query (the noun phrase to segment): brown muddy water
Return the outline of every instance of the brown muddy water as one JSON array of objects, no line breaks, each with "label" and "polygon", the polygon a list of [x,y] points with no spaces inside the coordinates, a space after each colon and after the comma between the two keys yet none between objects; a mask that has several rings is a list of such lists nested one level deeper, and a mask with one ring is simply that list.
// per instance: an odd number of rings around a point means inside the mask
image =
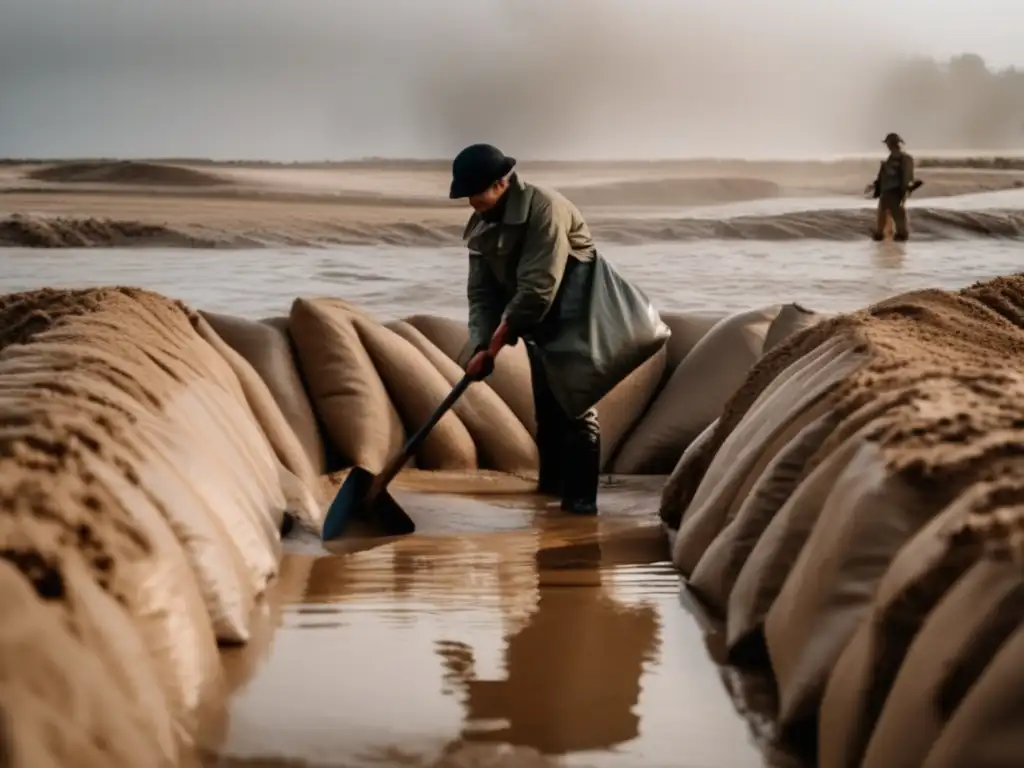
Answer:
[{"label": "brown muddy water", "polygon": [[[491,766],[649,766],[653,768],[741,768],[763,764],[750,730],[725,691],[737,678],[718,672],[695,620],[684,608],[656,516],[661,477],[626,481],[601,488],[602,515],[596,519],[568,519],[517,479],[422,476],[414,473],[403,476],[395,494],[417,520],[421,532],[406,539],[347,542],[348,552],[327,554],[315,540],[290,541],[280,577],[267,599],[261,629],[247,648],[224,651],[224,659],[235,690],[225,731],[208,741],[220,752],[210,766]],[[45,286],[140,285],[182,299],[199,308],[253,317],[284,314],[298,295],[338,295],[388,319],[422,311],[465,318],[464,251],[382,247],[241,251],[0,249],[0,293]],[[738,310],[796,300],[818,310],[851,310],[900,291],[929,287],[953,288],[1022,268],[1019,242],[976,239],[898,244],[704,241],[609,248],[606,254],[664,309]]]},{"label": "brown muddy water", "polygon": [[648,766],[671,767],[755,766],[763,764],[746,723],[738,716],[714,664],[710,662],[698,625],[680,604],[679,583],[654,514],[662,477],[604,481],[600,518],[572,518],[559,513],[555,501],[529,493],[530,482],[516,478],[440,476],[409,472],[399,479],[394,496],[422,525],[417,535],[401,539],[344,542],[345,555],[315,554],[320,545],[311,541],[292,542],[267,608],[274,631],[266,631],[246,648],[224,652],[235,691],[220,766]]}]

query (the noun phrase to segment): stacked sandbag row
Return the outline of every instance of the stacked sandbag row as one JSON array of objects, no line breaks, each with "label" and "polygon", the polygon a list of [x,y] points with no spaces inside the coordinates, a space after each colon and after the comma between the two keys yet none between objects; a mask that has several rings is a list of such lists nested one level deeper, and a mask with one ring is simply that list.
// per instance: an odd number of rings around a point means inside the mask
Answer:
[{"label": "stacked sandbag row", "polygon": [[814,751],[821,766],[1010,766],[1019,764],[1024,745],[1024,577],[1021,521],[1024,515],[1024,277],[1004,278],[957,293],[927,291],[896,297],[861,312],[830,319],[787,340],[757,363],[715,423],[683,457],[665,488],[661,515],[674,534],[673,559],[723,639],[729,663],[770,673],[776,684],[778,736],[786,743]]},{"label": "stacked sandbag row", "polygon": [[[421,314],[383,325],[357,307],[335,298],[297,299],[289,317],[255,321],[202,312],[212,329],[262,377],[273,398],[295,432],[313,469],[319,474],[356,463],[376,472],[412,432],[423,423],[461,375],[467,355],[468,329],[464,322]],[[823,318],[797,305],[782,305],[731,315],[668,312],[663,317],[674,332],[667,347],[628,377],[598,404],[602,427],[602,468],[622,474],[668,474],[692,439],[708,425],[766,347]],[[415,458],[418,468],[440,470],[490,469],[518,473],[536,470],[535,424],[529,362],[524,343],[520,343],[499,355],[495,371],[486,381],[472,385],[465,396],[437,426]]]},{"label": "stacked sandbag row", "polygon": [[230,364],[196,332],[184,307],[156,295],[131,288],[77,291],[46,290],[0,297],[0,660],[0,764],[15,766],[184,765],[200,725],[212,723],[221,677],[217,642],[243,642],[249,637],[254,605],[278,570],[279,527],[286,508],[301,517],[318,514],[300,483],[281,463],[250,406],[245,389]]}]

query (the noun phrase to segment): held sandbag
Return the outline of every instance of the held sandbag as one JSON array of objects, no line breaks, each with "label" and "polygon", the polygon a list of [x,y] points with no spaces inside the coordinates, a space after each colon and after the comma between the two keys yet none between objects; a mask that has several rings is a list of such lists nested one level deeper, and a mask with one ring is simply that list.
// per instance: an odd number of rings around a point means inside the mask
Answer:
[{"label": "held sandbag", "polygon": [[671,333],[646,295],[624,278],[598,253],[591,262],[578,264],[563,280],[556,317],[545,323],[534,335],[553,396],[566,414],[574,419],[595,405],[621,381],[665,346]]}]

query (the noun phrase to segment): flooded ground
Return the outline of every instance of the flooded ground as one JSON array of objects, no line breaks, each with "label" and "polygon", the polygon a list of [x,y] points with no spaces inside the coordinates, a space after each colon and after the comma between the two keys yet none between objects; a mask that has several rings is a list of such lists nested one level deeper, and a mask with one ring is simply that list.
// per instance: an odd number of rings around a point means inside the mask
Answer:
[{"label": "flooded ground", "polygon": [[[557,503],[528,493],[530,483],[516,479],[429,477],[414,472],[402,478],[394,496],[422,526],[417,536],[387,541],[343,557],[315,555],[315,542],[295,543],[283,564],[283,577],[273,597],[280,625],[267,646],[257,643],[226,655],[239,685],[221,755],[230,766],[259,756],[259,765],[407,766],[470,765],[662,766],[675,768],[762,765],[746,724],[736,714],[716,667],[710,663],[697,624],[680,606],[678,579],[668,560],[667,546],[653,515],[662,478],[614,481],[602,489],[602,517],[573,519],[558,513]],[[369,542],[346,542],[352,551]],[[460,494],[435,493],[440,487]]]},{"label": "flooded ground", "polygon": [[[463,250],[376,246],[317,249],[229,251],[144,249],[74,250],[0,249],[0,291],[9,292],[47,285],[63,287],[120,284],[146,286],[204,309],[255,317],[286,313],[297,295],[334,295],[352,301],[386,319],[422,312],[466,318],[465,280],[466,256]],[[1023,268],[1019,242],[977,238],[905,244],[800,240],[780,242],[710,240],[609,247],[605,252],[625,274],[636,281],[664,309],[740,310],[778,302],[798,301],[818,310],[852,310],[895,293],[925,287],[954,288]]]},{"label": "flooded ground", "polygon": [[[316,540],[292,542],[267,607],[266,627],[246,649],[225,651],[225,663],[237,689],[225,732],[216,739],[219,766],[650,766],[654,768],[740,768],[762,764],[747,724],[738,716],[694,619],[680,605],[679,585],[656,522],[660,477],[603,487],[601,518],[569,519],[528,493],[524,481],[407,476],[395,494],[418,521],[420,534],[403,540],[347,543],[347,554],[325,554]],[[0,292],[48,286],[139,285],[179,298],[199,308],[254,317],[283,314],[298,295],[336,295],[360,304],[384,319],[425,312],[465,318],[463,250],[380,247],[237,251],[170,250],[0,250]],[[850,310],[900,291],[928,287],[956,287],[1021,269],[1020,244],[1010,241],[971,239],[897,245],[812,241],[706,241],[608,248],[607,255],[666,309],[736,310],[795,300],[819,310]]]}]

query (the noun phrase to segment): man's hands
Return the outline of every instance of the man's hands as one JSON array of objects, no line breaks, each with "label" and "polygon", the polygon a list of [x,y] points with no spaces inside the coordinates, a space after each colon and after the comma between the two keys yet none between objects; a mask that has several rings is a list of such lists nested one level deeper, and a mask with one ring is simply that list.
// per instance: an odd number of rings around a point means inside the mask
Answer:
[{"label": "man's hands", "polygon": [[493,334],[487,349],[480,350],[472,356],[466,366],[466,373],[475,381],[483,380],[493,372],[494,366],[494,360],[504,346],[514,341],[510,336],[510,330],[507,322],[503,320]]}]

